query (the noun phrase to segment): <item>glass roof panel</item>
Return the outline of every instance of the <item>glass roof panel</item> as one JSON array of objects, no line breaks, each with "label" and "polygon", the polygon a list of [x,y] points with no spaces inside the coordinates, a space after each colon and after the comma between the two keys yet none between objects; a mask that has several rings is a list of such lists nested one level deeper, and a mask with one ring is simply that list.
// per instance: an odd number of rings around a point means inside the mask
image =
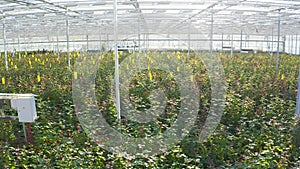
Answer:
[{"label": "glass roof panel", "polygon": [[[251,27],[260,27],[260,34],[269,34],[272,26],[276,26],[279,8],[282,22],[282,33],[285,34],[292,30],[300,34],[299,26],[300,22],[300,1],[296,0],[183,0],[118,0],[119,34],[124,33],[125,37],[127,32],[135,32],[137,29],[137,25],[140,25],[140,30],[146,33],[154,33],[152,32],[163,33],[167,32],[174,33],[187,33],[189,27],[194,31],[201,28],[201,32],[210,33],[211,15],[214,15],[215,34],[227,33],[228,34],[234,33],[239,35],[240,28],[248,29],[249,34],[257,34],[256,30]],[[9,0],[0,0],[0,14],[1,22],[5,22],[7,28],[6,32],[8,37],[15,37],[13,28],[18,29],[17,23],[22,30],[19,32],[27,32],[27,36],[41,37],[48,36],[56,36],[58,31],[63,33],[66,29],[66,14],[70,24],[70,32],[74,34],[86,34],[80,27],[83,25],[92,30],[86,32],[93,34],[97,34],[94,30],[99,24],[104,28],[102,32],[105,34],[113,35],[113,25],[114,21],[113,0],[19,0],[15,1]],[[47,30],[46,33],[40,30]],[[236,30],[231,28],[236,26]]]}]

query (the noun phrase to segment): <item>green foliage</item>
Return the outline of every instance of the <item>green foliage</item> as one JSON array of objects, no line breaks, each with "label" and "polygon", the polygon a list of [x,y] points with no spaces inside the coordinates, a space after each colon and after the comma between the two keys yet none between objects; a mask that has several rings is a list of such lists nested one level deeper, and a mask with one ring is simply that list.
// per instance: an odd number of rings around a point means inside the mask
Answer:
[{"label": "green foliage", "polygon": [[[35,141],[31,144],[25,144],[21,124],[16,120],[10,121],[0,120],[0,168],[140,168],[151,168],[155,169],[168,168],[266,168],[296,168],[300,164],[299,135],[294,117],[297,88],[297,78],[300,61],[299,56],[289,56],[282,54],[280,58],[280,72],[275,74],[275,58],[262,54],[235,54],[232,59],[228,54],[219,54],[225,70],[228,87],[226,97],[226,106],[220,124],[207,141],[200,143],[198,137],[210,107],[210,83],[204,65],[192,54],[187,62],[185,53],[175,53],[192,66],[195,77],[195,82],[199,88],[200,100],[199,115],[195,126],[188,136],[169,150],[155,156],[126,159],[106,151],[90,139],[83,130],[76,116],[71,94],[73,72],[68,69],[66,54],[62,54],[59,60],[54,53],[38,54],[22,53],[22,59],[9,57],[9,71],[0,72],[0,79],[5,78],[6,84],[0,84],[0,93],[33,93],[38,95],[37,108],[39,119],[32,126],[32,134]],[[145,70],[136,75],[131,82],[130,92],[136,109],[143,110],[150,108],[149,97],[150,91],[162,87],[168,99],[166,114],[155,121],[142,125],[128,121],[122,121],[122,132],[133,137],[143,137],[162,133],[173,123],[180,106],[180,93],[175,80],[167,74],[158,70],[152,70],[153,79],[149,80],[148,71]],[[96,84],[96,96],[99,102],[99,106],[109,124],[116,125],[116,110],[110,96],[110,89],[111,80],[114,74],[114,62],[112,53],[104,53],[97,73]],[[71,56],[72,66],[79,54],[72,52]],[[0,62],[0,70],[5,70],[3,58]],[[129,54],[123,53],[120,57],[120,62]],[[36,79],[39,74],[41,80]]]}]

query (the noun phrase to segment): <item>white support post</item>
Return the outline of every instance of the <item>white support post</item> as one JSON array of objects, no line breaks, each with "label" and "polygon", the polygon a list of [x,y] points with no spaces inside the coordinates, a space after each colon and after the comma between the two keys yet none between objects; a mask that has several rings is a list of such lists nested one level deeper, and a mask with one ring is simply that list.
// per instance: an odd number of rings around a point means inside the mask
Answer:
[{"label": "white support post", "polygon": [[[140,16],[138,19],[138,52],[140,53],[141,40],[140,29]],[[140,56],[139,58],[139,63],[140,61]]]},{"label": "white support post", "polygon": [[290,35],[290,45],[291,43],[290,48],[290,55],[294,54],[293,53],[293,35]]},{"label": "white support post", "polygon": [[67,43],[67,48],[68,62],[68,69],[70,70],[71,65],[70,62],[70,56],[69,41],[69,23],[68,14],[68,10],[67,8],[66,15],[66,29]]},{"label": "white support post", "polygon": [[18,33],[18,51],[19,61],[21,58],[21,54],[20,41],[20,35]]},{"label": "white support post", "polygon": [[87,48],[86,46],[87,53],[89,50],[89,38],[87,34],[86,36],[86,42]]},{"label": "white support post", "polygon": [[213,56],[213,27],[214,25],[213,24],[214,20],[213,15],[213,11],[211,14],[211,23],[210,38],[210,71],[214,70],[213,69],[213,60],[212,62]]},{"label": "white support post", "polygon": [[6,41],[6,31],[5,18],[5,14],[3,14],[3,43],[4,51],[5,59],[5,63],[6,71],[8,71],[8,60],[7,56]]},{"label": "white support post", "polygon": [[188,32],[188,52],[187,56],[188,60],[190,57],[190,53],[191,39],[191,29],[190,31],[191,25],[191,19],[189,19],[189,23]]},{"label": "white support post", "polygon": [[[138,67],[140,72],[141,70],[141,63],[140,65],[141,61],[141,54],[140,56],[141,52],[140,48],[141,44],[141,38],[140,29],[140,25],[141,19],[139,15],[138,20],[138,26],[137,24],[138,32],[138,54],[139,52],[138,57]],[[135,45],[134,48],[135,50]]]},{"label": "white support post", "polygon": [[231,35],[231,59],[233,56],[233,32]]},{"label": "white support post", "polygon": [[52,50],[54,53],[55,49],[55,41],[53,36],[52,39],[52,44],[51,42],[52,46]]},{"label": "white support post", "polygon": [[270,47],[269,36],[267,34],[267,50],[270,54]]},{"label": "white support post", "polygon": [[119,80],[119,67],[118,50],[118,43],[117,45],[118,39],[118,26],[117,7],[117,0],[114,0],[114,38],[115,56],[115,76],[116,94],[116,102],[117,114],[117,118],[120,122],[121,120],[121,116],[120,101],[120,97]]},{"label": "white support post", "polygon": [[57,40],[56,38],[57,42],[56,46],[57,44],[57,55],[59,60],[60,56],[59,45],[59,31],[57,31]]},{"label": "white support post", "polygon": [[24,33],[23,43],[24,41],[23,46],[25,46],[25,53],[27,53],[28,44],[26,40],[26,30]]},{"label": "white support post", "polygon": [[272,42],[271,46],[272,44],[271,49],[271,56],[273,56],[274,44],[274,26],[272,26]]},{"label": "white support post", "polygon": [[150,34],[147,34],[146,38],[147,46],[147,51],[149,49],[150,43],[149,38],[150,40],[149,36],[150,38]]},{"label": "white support post", "polygon": [[102,52],[101,39],[101,28],[99,23],[99,49],[100,59],[102,56]]},{"label": "white support post", "polygon": [[280,47],[279,44],[280,46],[279,40],[280,42],[280,10],[278,10],[278,28],[277,43],[277,47],[276,62],[276,70],[277,74],[279,70],[279,51]]},{"label": "white support post", "polygon": [[295,49],[295,55],[299,54],[297,53],[298,51],[297,47],[298,45],[298,35],[296,33],[295,37],[296,36],[295,42],[296,40]]},{"label": "white support post", "polygon": [[144,50],[143,51],[145,52],[147,47],[146,42],[146,35],[145,32],[143,37],[144,39],[143,47],[144,45]]},{"label": "white support post", "polygon": [[243,33],[241,28],[240,41],[240,52],[242,52],[242,47],[243,37]]},{"label": "white support post", "polygon": [[222,37],[220,38],[222,38],[221,45],[221,50],[223,53],[223,48],[224,44],[223,46],[224,40],[224,33],[222,33]]},{"label": "white support post", "polygon": [[110,49],[109,44],[109,36],[110,35],[106,34],[106,48],[109,49]]}]

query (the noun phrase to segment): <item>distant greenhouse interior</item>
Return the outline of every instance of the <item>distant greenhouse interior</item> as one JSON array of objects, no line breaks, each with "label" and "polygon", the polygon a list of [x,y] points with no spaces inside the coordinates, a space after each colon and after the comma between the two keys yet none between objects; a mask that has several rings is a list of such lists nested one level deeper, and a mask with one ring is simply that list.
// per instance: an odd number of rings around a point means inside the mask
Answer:
[{"label": "distant greenhouse interior", "polygon": [[0,0],[0,169],[17,168],[41,168],[144,169],[213,169],[230,168],[269,169],[299,168],[300,164],[300,0]]},{"label": "distant greenhouse interior", "polygon": [[274,52],[279,44],[279,51],[294,54],[300,54],[299,43],[300,36],[299,29],[299,0],[266,0],[262,1],[252,0],[189,0],[185,1],[171,0],[156,1],[148,0],[118,0],[115,9],[113,0],[78,0],[74,1],[64,0],[19,0],[15,1],[2,1],[0,6],[3,38],[0,45],[0,50],[15,51],[21,50],[25,51],[38,50],[67,51],[67,42],[69,42],[69,51],[108,50],[114,49],[115,31],[117,35],[117,42],[119,46],[139,46],[144,49],[179,49],[210,50],[210,41],[212,41],[212,50],[227,50],[232,48],[237,51],[247,50]]}]

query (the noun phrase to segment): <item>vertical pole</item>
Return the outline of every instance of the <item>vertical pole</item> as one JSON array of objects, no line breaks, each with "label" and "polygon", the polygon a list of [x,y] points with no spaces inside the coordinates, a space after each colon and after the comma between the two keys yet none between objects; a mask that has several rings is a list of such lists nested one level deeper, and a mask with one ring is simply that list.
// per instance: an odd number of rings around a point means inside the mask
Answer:
[{"label": "vertical pole", "polygon": [[8,71],[8,60],[7,56],[6,41],[6,29],[5,20],[5,16],[3,13],[3,45],[4,49],[5,61],[6,71]]},{"label": "vertical pole", "polygon": [[106,48],[109,49],[109,36],[110,35],[106,34]]},{"label": "vertical pole", "polygon": [[280,42],[280,10],[278,10],[278,28],[277,43],[277,47],[276,62],[276,72],[278,73],[279,65],[278,61],[279,63],[279,51],[280,47],[279,44],[280,46],[279,40]]},{"label": "vertical pole", "polygon": [[296,120],[299,119],[300,109],[300,70],[299,68],[298,81],[298,92],[296,106]]},{"label": "vertical pole", "polygon": [[27,123],[27,133],[28,139],[28,143],[32,143],[33,142],[31,134],[30,123]]},{"label": "vertical pole", "polygon": [[141,37],[140,32],[140,16],[138,19],[138,50],[140,54],[140,49],[141,41],[140,43],[141,39],[140,35]]},{"label": "vertical pole", "polygon": [[[141,71],[141,70],[140,58],[141,60],[140,56],[141,58],[140,51],[141,39],[140,35],[141,37],[140,32],[140,15],[138,18],[138,54],[139,52],[138,59],[139,71]],[[135,50],[135,47],[134,48]]]},{"label": "vertical pole", "polygon": [[55,49],[55,41],[53,36],[52,38],[52,50],[54,53]]},{"label": "vertical pole", "polygon": [[144,51],[146,51],[146,34],[144,32]]},{"label": "vertical pole", "polygon": [[290,53],[292,56],[293,52],[293,35],[290,35],[290,45],[291,43],[290,48]]},{"label": "vertical pole", "polygon": [[223,40],[224,36],[224,33],[222,33],[222,37],[221,46],[221,50],[223,53],[223,44],[224,40],[223,42],[224,38]]},{"label": "vertical pole", "polygon": [[241,29],[240,42],[240,52],[242,52],[242,47],[243,37],[242,39],[243,35],[242,29]]},{"label": "vertical pole", "polygon": [[67,48],[68,62],[68,68],[70,71],[70,65],[71,67],[70,62],[70,56],[69,41],[69,25],[68,14],[68,10],[67,8],[66,15],[66,29],[67,43]]},{"label": "vertical pole", "polygon": [[[28,43],[26,41],[26,30],[24,33],[23,44],[25,47],[25,53],[27,54]],[[24,44],[25,42],[25,46]]]},{"label": "vertical pole", "polygon": [[120,99],[119,82],[119,69],[118,52],[118,47],[117,43],[118,37],[118,26],[117,7],[117,0],[114,0],[114,35],[115,59],[115,76],[116,94],[116,98],[117,114],[117,118],[120,122],[121,118],[120,105]]},{"label": "vertical pole", "polygon": [[297,47],[298,45],[298,35],[296,33],[295,37],[296,36],[295,42],[296,40],[295,49],[295,55],[299,54],[297,53],[298,51]]},{"label": "vertical pole", "polygon": [[169,48],[171,44],[170,43],[170,35],[168,30],[168,36],[167,34],[168,42],[168,43]]},{"label": "vertical pole", "polygon": [[86,36],[86,42],[87,48],[86,46],[87,53],[89,50],[89,38],[87,34]]},{"label": "vertical pole", "polygon": [[274,26],[272,26],[272,42],[271,46],[272,44],[271,51],[271,57],[273,55],[274,41]]},{"label": "vertical pole", "polygon": [[149,38],[150,40],[149,36],[150,38],[150,34],[147,34],[146,38],[147,46],[147,50],[149,50],[150,43]]},{"label": "vertical pole", "polygon": [[19,61],[21,59],[21,55],[20,42],[20,35],[18,33],[18,49]]},{"label": "vertical pole", "polygon": [[212,71],[213,63],[212,58],[213,60],[213,53],[212,55],[213,45],[213,22],[214,22],[213,18],[214,20],[213,15],[213,11],[211,14],[211,24],[210,39],[210,71]]},{"label": "vertical pole", "polygon": [[190,56],[190,52],[191,38],[191,34],[190,30],[191,24],[191,19],[189,19],[189,23],[188,32],[188,52],[187,57],[189,60]]},{"label": "vertical pole", "polygon": [[231,59],[233,56],[233,32],[231,35]]},{"label": "vertical pole", "polygon": [[284,36],[286,35],[282,36],[282,44],[283,48],[282,46],[282,51],[285,52],[286,50],[286,45],[285,47],[286,43],[286,36]]},{"label": "vertical pole", "polygon": [[99,23],[99,48],[100,58],[102,57],[101,54],[102,56],[102,52],[101,39],[101,28]]},{"label": "vertical pole", "polygon": [[60,58],[59,45],[59,30],[57,33],[57,50],[58,60]]},{"label": "vertical pole", "polygon": [[[47,46],[46,50],[51,50],[51,46],[52,44],[51,43],[49,33],[47,36],[48,43],[47,41]],[[50,49],[48,49],[49,46]],[[32,42],[31,44],[33,45]]]}]

